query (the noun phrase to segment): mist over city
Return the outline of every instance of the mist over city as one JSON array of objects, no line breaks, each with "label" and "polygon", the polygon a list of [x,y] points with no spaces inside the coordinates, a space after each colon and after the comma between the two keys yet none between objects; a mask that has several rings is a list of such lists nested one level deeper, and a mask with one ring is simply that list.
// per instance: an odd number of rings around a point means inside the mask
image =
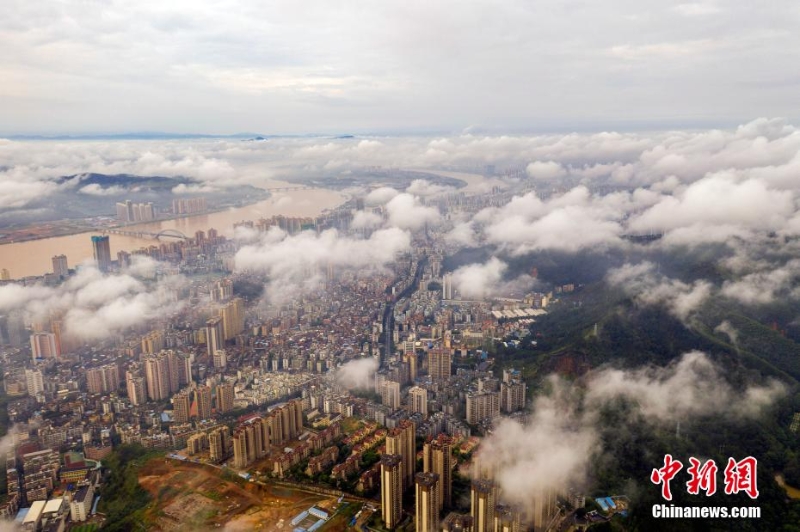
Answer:
[{"label": "mist over city", "polygon": [[496,532],[796,530],[800,515],[800,102],[796,75],[799,9],[789,1],[763,6],[716,2],[380,3],[271,2],[254,5],[235,0],[221,3],[10,2],[0,23],[0,73],[0,356],[0,530],[89,532],[138,530]]}]

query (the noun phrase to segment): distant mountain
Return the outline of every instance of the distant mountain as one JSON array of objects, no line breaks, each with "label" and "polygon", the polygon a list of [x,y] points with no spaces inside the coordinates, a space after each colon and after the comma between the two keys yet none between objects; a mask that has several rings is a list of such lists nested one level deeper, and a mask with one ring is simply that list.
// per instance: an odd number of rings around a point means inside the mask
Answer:
[{"label": "distant mountain", "polygon": [[0,212],[0,228],[21,224],[27,224],[68,219],[81,219],[89,217],[116,214],[115,203],[128,200],[138,203],[152,202],[159,213],[169,211],[174,198],[203,195],[207,198],[208,209],[213,210],[250,203],[269,197],[269,192],[247,185],[216,189],[211,194],[204,190],[202,182],[186,177],[140,176],[124,174],[110,175],[88,173],[60,177],[54,181],[59,186],[57,191],[32,202],[23,209]]},{"label": "distant mountain", "polygon": [[256,133],[240,133],[229,135],[199,134],[189,134],[154,132],[134,132],[130,133],[105,134],[49,135],[13,135],[6,137],[12,140],[150,140],[215,139],[224,138],[237,139],[260,136],[264,136]]}]

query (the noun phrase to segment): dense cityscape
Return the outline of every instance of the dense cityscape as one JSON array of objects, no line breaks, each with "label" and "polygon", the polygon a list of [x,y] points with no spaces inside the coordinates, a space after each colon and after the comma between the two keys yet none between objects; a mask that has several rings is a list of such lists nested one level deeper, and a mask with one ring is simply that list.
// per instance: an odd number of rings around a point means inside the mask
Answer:
[{"label": "dense cityscape", "polygon": [[0,532],[800,532],[800,77],[800,11],[796,2],[640,1],[327,2],[6,0],[0,22],[0,488]]},{"label": "dense cityscape", "polygon": [[[364,197],[357,197],[318,218],[277,217],[236,223],[237,239],[222,237],[215,228],[111,256],[109,235],[91,237],[94,259],[70,269],[68,255],[53,255],[53,273],[19,281],[25,285],[65,286],[86,275],[100,279],[142,271],[142,282],[160,284],[173,277],[182,278],[157,294],[169,312],[95,342],[76,337],[58,312],[46,312],[29,323],[20,311],[2,316],[4,381],[10,422],[5,518],[13,518],[21,508],[30,508],[23,524],[44,522],[47,531],[65,517],[76,523],[95,515],[96,491],[102,491],[101,463],[117,445],[138,444],[147,449],[164,449],[171,457],[226,468],[249,480],[288,479],[297,482],[313,481],[341,492],[375,499],[361,519],[364,523],[374,510],[387,530],[412,521],[422,530],[519,530],[521,517],[543,530],[557,517],[558,493],[543,493],[533,516],[521,516],[518,509],[505,505],[488,468],[473,480],[470,507],[458,509],[453,497],[453,476],[481,466],[469,458],[497,417],[522,413],[526,406],[526,384],[517,368],[495,368],[490,353],[495,342],[528,333],[527,327],[557,301],[557,294],[534,291],[535,271],[528,291],[503,299],[463,298],[441,266],[450,249],[440,227],[423,227],[414,233],[409,251],[396,253],[383,268],[358,271],[325,263],[302,273],[320,281],[315,288],[277,305],[263,305],[258,293],[269,280],[261,272],[236,267],[236,254],[247,242],[274,229],[293,235],[334,230],[369,240],[373,229],[353,226],[354,216],[385,217],[383,205],[365,209]],[[507,201],[509,196],[496,187],[490,194],[450,193],[425,205],[445,218],[451,212],[472,212]],[[130,202],[117,204],[120,223],[129,221]],[[556,292],[575,290],[571,285],[557,287]],[[413,507],[402,502],[413,492]]]}]

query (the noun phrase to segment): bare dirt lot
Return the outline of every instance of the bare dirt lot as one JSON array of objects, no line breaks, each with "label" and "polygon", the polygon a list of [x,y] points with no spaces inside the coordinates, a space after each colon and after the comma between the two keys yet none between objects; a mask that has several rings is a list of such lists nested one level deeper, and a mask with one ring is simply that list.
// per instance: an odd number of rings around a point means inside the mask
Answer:
[{"label": "bare dirt lot", "polygon": [[148,530],[170,532],[216,530],[237,531],[252,530],[275,531],[291,531],[290,520],[300,512],[317,503],[327,506],[336,500],[329,501],[323,496],[277,486],[262,486],[244,481],[233,474],[205,465],[157,457],[144,465],[140,473],[139,482],[154,498],[147,511]]}]

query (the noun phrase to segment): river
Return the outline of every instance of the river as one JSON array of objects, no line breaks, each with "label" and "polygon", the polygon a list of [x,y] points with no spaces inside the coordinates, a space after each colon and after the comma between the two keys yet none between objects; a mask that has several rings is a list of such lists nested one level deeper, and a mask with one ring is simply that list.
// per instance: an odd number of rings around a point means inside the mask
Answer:
[{"label": "river", "polygon": [[[346,198],[340,193],[325,189],[309,189],[276,193],[267,200],[238,208],[175,219],[126,226],[124,230],[156,232],[166,229],[177,229],[189,237],[199,230],[206,231],[211,228],[228,237],[232,236],[234,223],[245,220],[254,220],[275,215],[296,216],[316,216],[341,204]],[[87,259],[93,258],[91,236],[102,233],[95,231],[0,245],[0,268],[8,269],[12,279],[42,275],[52,271],[52,256],[65,254],[71,268]],[[158,243],[153,239],[110,234],[111,259],[115,259],[118,251],[130,251]],[[281,182],[269,186],[288,186]]]}]

